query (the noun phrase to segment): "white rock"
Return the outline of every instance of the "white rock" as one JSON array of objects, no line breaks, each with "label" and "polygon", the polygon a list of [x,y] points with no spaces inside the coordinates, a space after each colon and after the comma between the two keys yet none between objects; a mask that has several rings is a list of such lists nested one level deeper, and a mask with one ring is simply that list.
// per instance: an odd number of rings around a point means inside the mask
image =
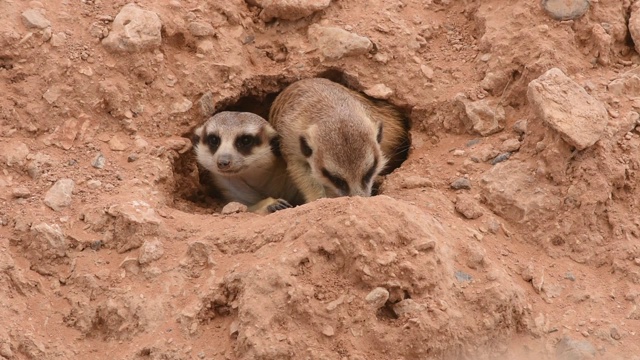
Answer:
[{"label": "white rock", "polygon": [[152,262],[161,258],[164,253],[163,245],[162,242],[156,239],[152,241],[146,241],[142,244],[139,255],[138,260],[139,264],[144,265]]},{"label": "white rock", "polygon": [[57,258],[66,256],[67,245],[65,236],[60,226],[55,224],[51,225],[46,223],[40,223],[38,224],[34,224],[30,229],[30,231],[34,240],[30,248],[33,248],[40,256],[50,258]]},{"label": "white rock", "polygon": [[138,52],[152,50],[159,47],[162,41],[161,32],[162,22],[156,13],[142,9],[132,3],[123,7],[115,18],[113,22],[112,28],[108,36],[102,40],[102,44],[109,50],[115,52]]},{"label": "white rock", "polygon": [[365,301],[370,304],[376,309],[383,307],[386,303],[390,295],[387,289],[380,287],[374,289],[366,296]]},{"label": "white rock", "polygon": [[177,114],[184,113],[191,109],[193,103],[189,100],[185,98],[182,98],[181,100],[174,102],[171,106],[170,110],[170,114]]},{"label": "white rock", "polygon": [[74,181],[70,179],[60,179],[49,189],[45,195],[44,200],[45,205],[46,205],[55,211],[59,211],[71,204],[71,198],[74,187]]},{"label": "white rock", "polygon": [[45,29],[51,26],[50,22],[43,14],[41,10],[37,9],[28,9],[22,13],[22,21],[25,26],[29,28]]},{"label": "white rock", "polygon": [[456,103],[465,111],[466,116],[462,116],[466,126],[482,136],[487,136],[500,131],[504,128],[505,116],[504,110],[501,105],[492,106],[487,99],[475,101],[468,100],[463,94],[458,94],[455,98]]},{"label": "white rock", "polygon": [[28,146],[24,143],[16,140],[12,140],[5,144],[1,147],[0,158],[2,162],[6,163],[7,166],[20,165],[24,163],[30,151]]},{"label": "white rock", "polygon": [[367,53],[372,49],[373,45],[369,39],[356,34],[351,33],[338,27],[329,27],[321,26],[317,24],[312,24],[308,30],[308,36],[311,43],[318,48],[324,57],[329,60],[337,60],[344,57],[362,55]]},{"label": "white rock", "polygon": [[537,116],[561,135],[564,140],[578,150],[582,150],[594,144],[603,136],[608,122],[608,114],[604,105],[586,92],[583,88],[568,77],[558,68],[553,68],[538,78],[530,82],[528,86],[527,97]]},{"label": "white rock", "polygon": [[195,22],[190,22],[188,25],[189,32],[194,36],[198,37],[213,36],[215,33],[214,28],[209,23],[194,21]]},{"label": "white rock", "polygon": [[264,21],[270,21],[276,18],[287,20],[297,20],[306,17],[317,11],[327,8],[330,4],[332,0],[257,0],[256,3],[263,9],[260,14],[260,18]]},{"label": "white rock", "polygon": [[393,95],[394,91],[390,88],[383,84],[377,84],[369,88],[364,91],[367,95],[377,99],[381,99],[385,100],[390,98]]}]

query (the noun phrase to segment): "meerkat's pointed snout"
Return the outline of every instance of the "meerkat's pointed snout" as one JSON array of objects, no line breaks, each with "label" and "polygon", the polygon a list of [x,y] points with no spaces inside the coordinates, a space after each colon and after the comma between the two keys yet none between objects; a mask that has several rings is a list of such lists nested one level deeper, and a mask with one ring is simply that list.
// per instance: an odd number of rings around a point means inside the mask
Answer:
[{"label": "meerkat's pointed snout", "polygon": [[230,168],[232,163],[230,154],[220,154],[218,157],[217,161],[217,165],[220,170],[225,170]]}]

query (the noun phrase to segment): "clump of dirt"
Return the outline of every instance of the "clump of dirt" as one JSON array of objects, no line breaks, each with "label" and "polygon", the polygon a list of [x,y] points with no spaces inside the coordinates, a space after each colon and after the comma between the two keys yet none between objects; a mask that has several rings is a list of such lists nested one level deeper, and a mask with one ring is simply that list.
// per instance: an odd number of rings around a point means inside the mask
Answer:
[{"label": "clump of dirt", "polygon": [[[640,154],[640,59],[634,41],[640,32],[638,4],[627,1],[445,1],[250,1],[200,2],[192,0],[139,1],[135,4],[87,0],[80,2],[0,1],[0,354],[0,359],[120,358],[125,359],[398,359],[633,359],[640,351],[640,251],[639,185]],[[411,122],[411,149],[381,184],[379,197],[325,199],[265,216],[247,213],[221,214],[222,204],[202,191],[188,133],[208,117],[221,110],[251,111],[266,118],[271,101],[290,83],[308,77],[325,77],[397,107]]]}]

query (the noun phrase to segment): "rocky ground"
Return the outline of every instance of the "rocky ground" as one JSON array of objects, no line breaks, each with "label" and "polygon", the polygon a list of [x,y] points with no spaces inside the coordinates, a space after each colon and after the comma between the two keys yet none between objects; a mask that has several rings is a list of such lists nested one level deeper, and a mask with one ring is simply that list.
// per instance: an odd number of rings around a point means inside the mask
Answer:
[{"label": "rocky ground", "polygon": [[[640,44],[640,4],[625,0],[562,1],[338,0],[174,0],[126,2],[93,0],[51,2],[0,0],[0,325],[0,359],[640,359],[640,115]],[[274,96],[295,79],[324,76],[400,107],[412,120],[412,147],[408,159],[384,180],[379,197],[326,199],[266,216],[221,211],[223,204],[202,195],[188,133],[216,110],[243,110],[265,115]]]}]

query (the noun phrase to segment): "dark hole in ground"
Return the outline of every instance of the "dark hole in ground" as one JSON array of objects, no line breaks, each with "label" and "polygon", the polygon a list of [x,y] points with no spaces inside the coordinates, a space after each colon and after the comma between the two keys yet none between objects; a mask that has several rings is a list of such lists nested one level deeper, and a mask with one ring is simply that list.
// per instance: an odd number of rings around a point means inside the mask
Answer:
[{"label": "dark hole in ground", "polygon": [[[290,84],[300,79],[282,76],[260,76],[246,80],[243,89],[237,98],[229,98],[218,101],[215,105],[215,113],[226,111],[251,112],[268,120],[269,110],[277,95]],[[216,198],[217,194],[214,189],[207,187],[209,173],[198,168],[196,176],[194,171],[197,167],[194,154],[190,152],[181,156],[175,161],[174,170],[178,186],[175,193],[177,197],[194,203],[200,207],[215,207],[210,198]],[[409,117],[410,109],[396,106],[385,101],[372,98],[362,93],[362,87],[355,77],[350,76],[339,69],[329,69],[317,74],[317,77],[325,78],[341,84],[351,89],[358,91],[367,98],[377,104],[393,106],[402,116],[403,125],[407,133],[406,139],[399,147],[399,151],[389,160],[387,168],[381,175],[387,175],[399,167],[408,157],[411,144],[410,130],[412,125]],[[198,119],[197,123],[186,133],[181,136],[190,138],[193,130],[202,123],[204,119]],[[374,196],[379,194],[380,183],[375,183],[373,191]],[[185,186],[185,184],[192,184],[197,176],[200,186]],[[188,177],[191,179],[179,179]]]}]

